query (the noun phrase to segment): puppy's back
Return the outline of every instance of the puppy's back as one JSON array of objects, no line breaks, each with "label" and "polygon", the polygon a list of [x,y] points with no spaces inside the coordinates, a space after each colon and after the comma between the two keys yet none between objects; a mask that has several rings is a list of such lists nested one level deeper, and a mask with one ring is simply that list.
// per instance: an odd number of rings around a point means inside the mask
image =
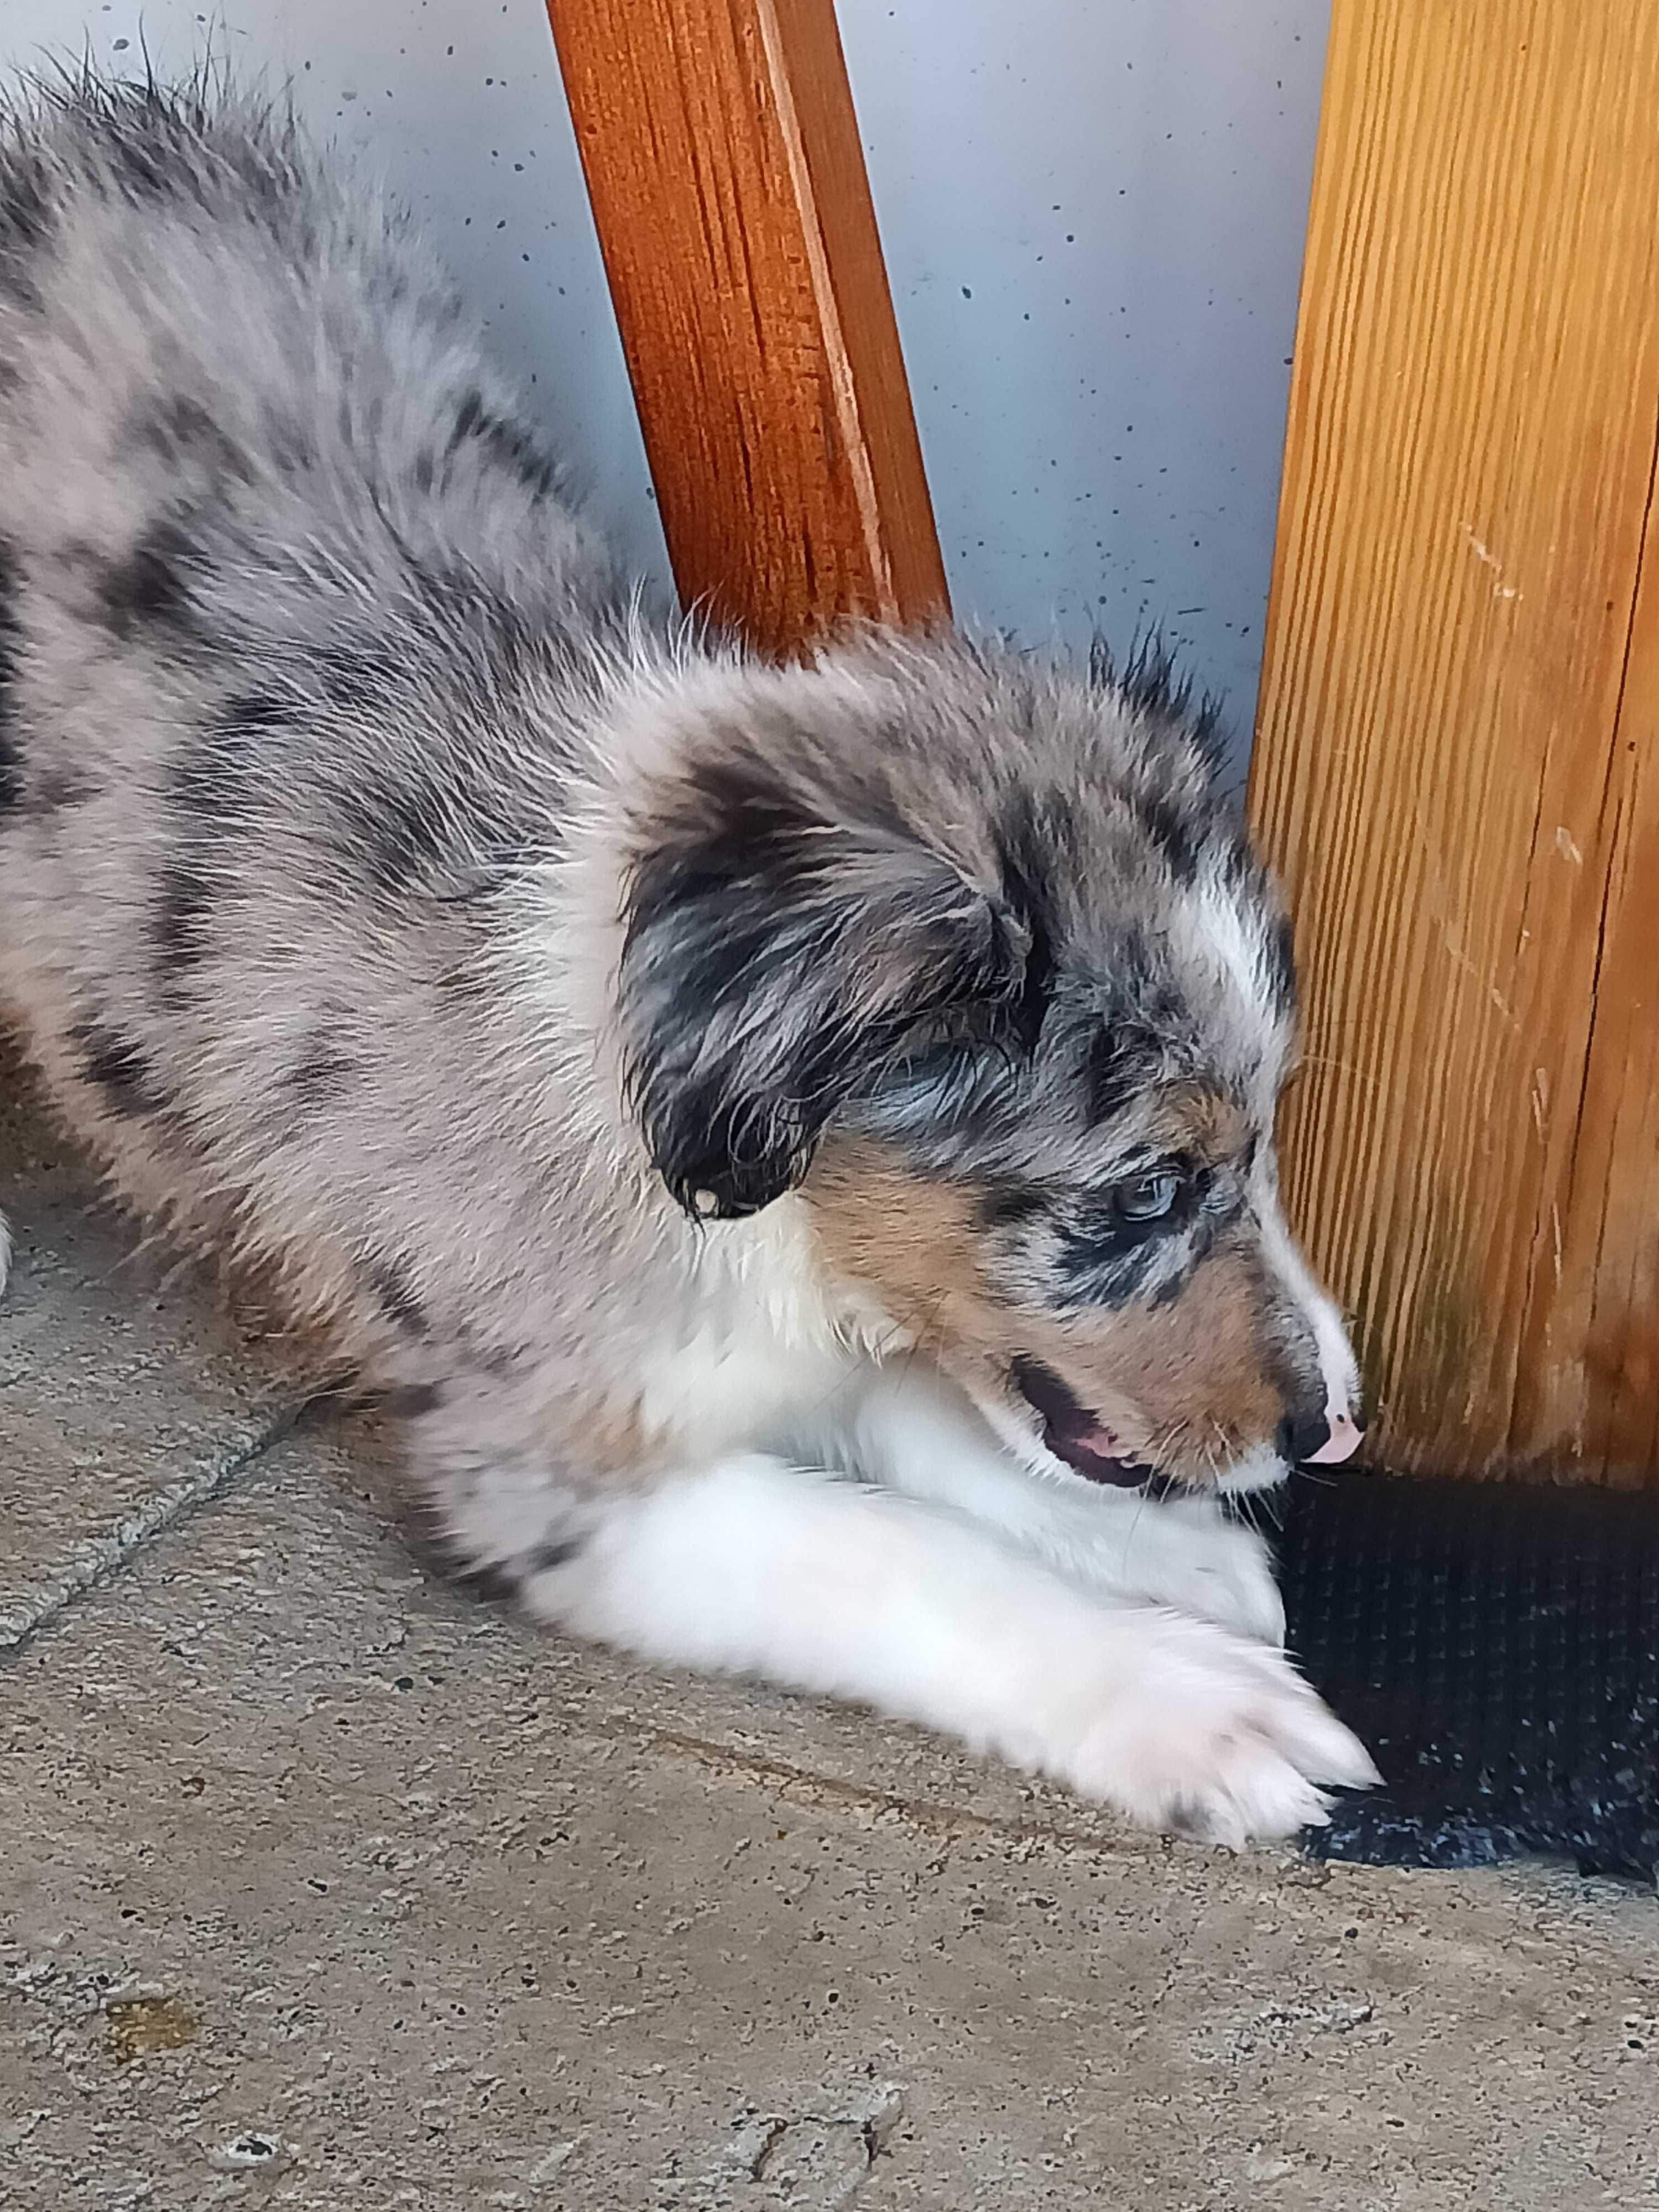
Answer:
[{"label": "puppy's back", "polygon": [[283,114],[205,83],[178,92],[84,82],[24,98],[0,124],[0,995],[67,1113],[139,1204],[204,1240],[313,1273],[295,1303],[328,1308],[368,1253],[403,1235],[443,1245],[442,1203],[505,1213],[512,1203],[483,1141],[446,1160],[463,1115],[489,1126],[489,884],[506,863],[554,844],[617,606],[609,559],[563,498],[556,461],[434,262],[380,198],[316,163]]},{"label": "puppy's back", "polygon": [[[112,88],[93,82],[14,106],[0,132],[0,350],[7,387],[0,420],[0,515],[9,539],[113,563],[167,524],[177,544],[198,525],[197,553],[237,552],[241,570],[196,577],[215,603],[270,628],[319,621],[317,581],[337,562],[343,584],[396,584],[408,559],[443,567],[459,560],[494,580],[590,585],[605,557],[560,498],[560,470],[544,435],[485,357],[477,326],[422,245],[371,188],[349,182],[312,156],[284,113],[224,91]],[[295,591],[272,592],[303,550],[318,556]],[[137,570],[127,580],[141,616],[147,580]]]}]

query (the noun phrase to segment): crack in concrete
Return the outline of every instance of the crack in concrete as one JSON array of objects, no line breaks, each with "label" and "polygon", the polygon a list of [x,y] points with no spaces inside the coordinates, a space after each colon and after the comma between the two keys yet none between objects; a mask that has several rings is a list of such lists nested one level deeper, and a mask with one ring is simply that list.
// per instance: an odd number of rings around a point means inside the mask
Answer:
[{"label": "crack in concrete", "polygon": [[803,2212],[845,2212],[871,2175],[906,2112],[905,2094],[897,2083],[880,2082],[849,2101],[843,2109],[757,2115],[742,2129],[731,2148],[730,2162],[747,2181],[769,2185],[769,2201],[791,2204]]},{"label": "crack in concrete", "polygon": [[746,2142],[740,2160],[741,2169],[750,2180],[758,2182],[764,2179],[766,2168],[775,2149],[787,2132],[791,2122],[781,2118],[773,2118],[761,2124],[757,2131],[758,2140],[751,2153]]},{"label": "crack in concrete", "polygon": [[758,1753],[617,1717],[609,1721],[583,1721],[574,1724],[584,1733],[680,1757],[711,1773],[773,1788],[793,1802],[895,1820],[948,1842],[979,1836],[1024,1846],[1115,1856],[1129,1852],[1149,1857],[1159,1846],[1137,1850],[1137,1840],[1110,1832],[1068,1827],[1056,1822],[1007,1820],[821,1774]]},{"label": "crack in concrete", "polygon": [[143,1547],[231,1488],[242,1475],[291,1433],[310,1401],[305,1401],[283,1409],[261,1425],[248,1428],[205,1455],[112,1530],[83,1542],[52,1577],[0,1616],[0,1666],[10,1661],[37,1632],[52,1624],[78,1599],[115,1577]]}]

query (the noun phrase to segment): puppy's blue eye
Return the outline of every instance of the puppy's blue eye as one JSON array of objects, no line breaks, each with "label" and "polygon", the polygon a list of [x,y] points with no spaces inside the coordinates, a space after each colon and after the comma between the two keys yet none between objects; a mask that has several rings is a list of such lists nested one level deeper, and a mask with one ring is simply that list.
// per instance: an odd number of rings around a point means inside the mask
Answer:
[{"label": "puppy's blue eye", "polygon": [[1115,1208],[1122,1220],[1139,1224],[1160,1220],[1173,1210],[1179,1190],[1179,1178],[1172,1172],[1164,1171],[1129,1179],[1115,1186],[1112,1195]]}]

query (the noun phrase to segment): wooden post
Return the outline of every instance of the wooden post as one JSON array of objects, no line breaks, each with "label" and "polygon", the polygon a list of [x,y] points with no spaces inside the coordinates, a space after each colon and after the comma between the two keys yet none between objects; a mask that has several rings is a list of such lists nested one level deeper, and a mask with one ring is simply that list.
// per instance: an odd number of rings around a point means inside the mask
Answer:
[{"label": "wooden post", "polygon": [[850,613],[916,623],[947,611],[945,583],[831,0],[548,0],[551,20],[678,587],[770,651],[788,651]]},{"label": "wooden post", "polygon": [[1650,528],[1659,430],[1659,11],[1650,0],[1335,0],[1297,352],[1250,806],[1293,891],[1310,1019],[1309,1066],[1287,1121],[1288,1194],[1316,1256],[1358,1314],[1370,1377],[1382,1401],[1381,1455],[1405,1469],[1659,1482],[1659,534]]}]

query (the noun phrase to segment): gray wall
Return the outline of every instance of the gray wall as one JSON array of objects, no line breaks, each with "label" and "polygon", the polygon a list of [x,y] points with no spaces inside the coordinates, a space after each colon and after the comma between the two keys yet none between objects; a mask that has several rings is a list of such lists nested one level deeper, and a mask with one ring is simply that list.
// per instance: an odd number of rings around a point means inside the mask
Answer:
[{"label": "gray wall", "polygon": [[[1241,743],[1252,711],[1269,566],[1288,367],[1325,33],[1326,0],[840,0],[841,21],[957,611],[1038,644],[1163,623],[1201,682],[1224,693]],[[240,69],[293,74],[313,125],[362,150],[419,208],[492,324],[502,356],[528,378],[590,484],[597,509],[638,564],[661,570],[662,543],[540,0],[221,0],[215,36]],[[0,60],[15,65],[88,48],[100,61],[141,66],[141,38],[161,68],[188,62],[204,35],[206,12],[179,0],[5,0]]]}]

